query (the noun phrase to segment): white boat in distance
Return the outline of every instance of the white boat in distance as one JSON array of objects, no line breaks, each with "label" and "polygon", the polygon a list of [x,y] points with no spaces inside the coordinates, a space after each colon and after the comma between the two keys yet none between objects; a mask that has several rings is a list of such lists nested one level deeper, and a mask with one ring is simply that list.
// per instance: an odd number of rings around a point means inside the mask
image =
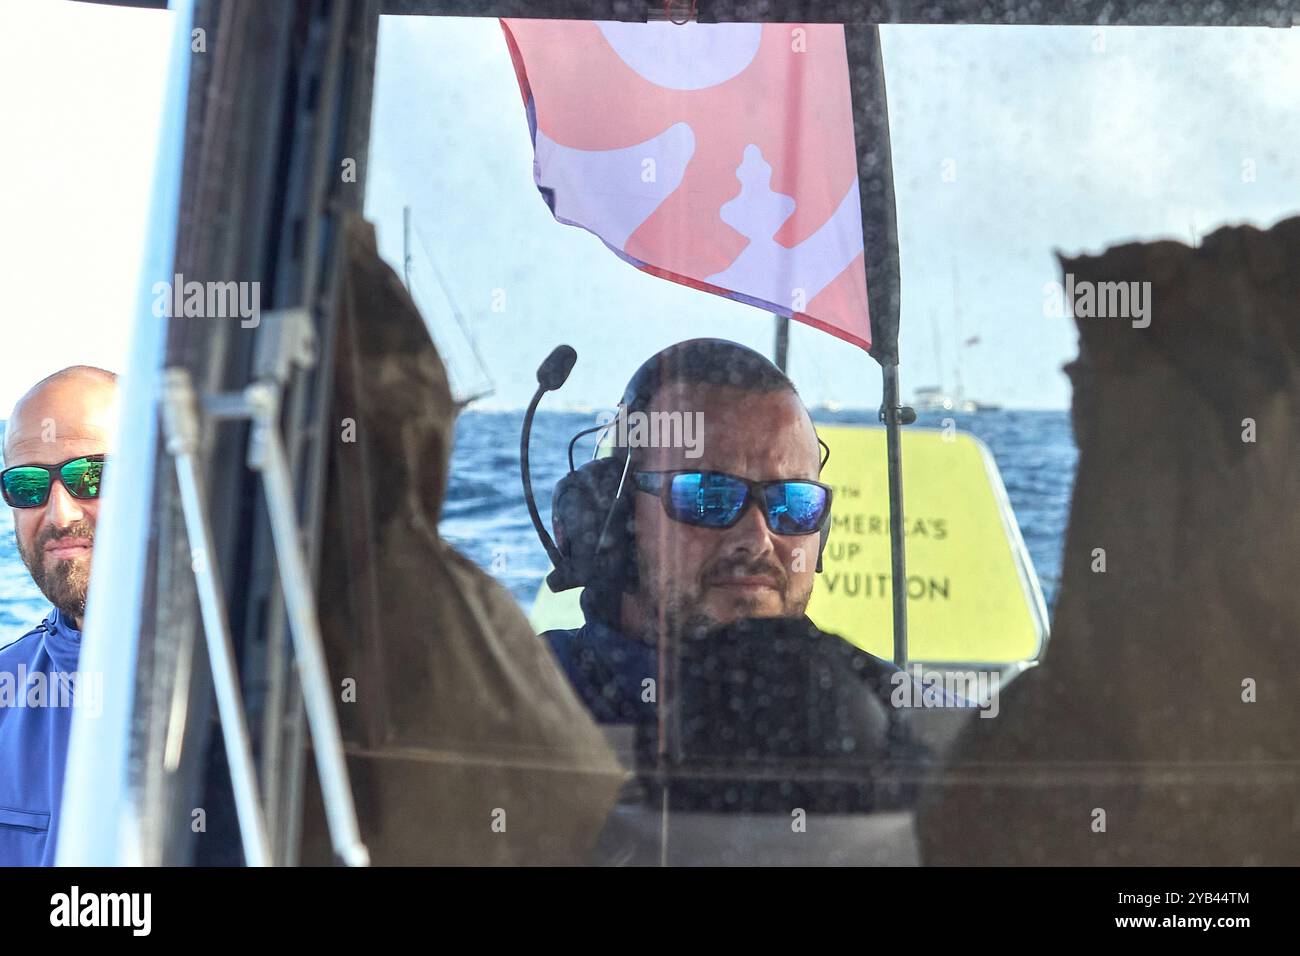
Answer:
[{"label": "white boat in distance", "polygon": [[949,394],[940,386],[922,386],[914,391],[912,406],[919,413],[935,413],[948,412],[975,413],[1001,410],[1002,405],[980,402]]}]

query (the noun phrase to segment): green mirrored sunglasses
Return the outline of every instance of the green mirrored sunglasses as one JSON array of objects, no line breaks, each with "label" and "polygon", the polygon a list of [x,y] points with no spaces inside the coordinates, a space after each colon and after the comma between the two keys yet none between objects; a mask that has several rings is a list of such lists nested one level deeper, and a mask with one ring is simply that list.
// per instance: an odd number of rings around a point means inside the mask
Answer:
[{"label": "green mirrored sunglasses", "polygon": [[45,505],[56,476],[72,497],[79,499],[94,499],[99,497],[105,456],[101,455],[78,456],[57,465],[28,464],[15,466],[0,472],[0,491],[9,507],[20,509],[41,507]]}]

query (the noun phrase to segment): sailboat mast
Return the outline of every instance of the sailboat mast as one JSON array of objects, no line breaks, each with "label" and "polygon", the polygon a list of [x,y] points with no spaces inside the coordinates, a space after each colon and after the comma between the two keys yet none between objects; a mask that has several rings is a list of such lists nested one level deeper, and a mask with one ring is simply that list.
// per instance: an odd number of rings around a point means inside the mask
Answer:
[{"label": "sailboat mast", "polygon": [[411,293],[410,273],[412,260],[410,236],[411,230],[411,209],[410,205],[403,205],[403,271],[404,283],[408,293]]},{"label": "sailboat mast", "polygon": [[943,372],[943,364],[941,344],[941,335],[936,311],[932,309],[930,316],[934,343],[937,383],[940,395],[945,394],[946,390]]},{"label": "sailboat mast", "polygon": [[787,367],[789,340],[789,332],[790,318],[782,315],[774,314],[775,324],[774,355],[773,362],[783,373],[787,373]]},{"label": "sailboat mast", "polygon": [[954,373],[955,389],[954,398],[956,407],[960,408],[964,398],[964,390],[961,375],[961,355],[962,337],[959,300],[957,267],[954,258],[952,262],[953,314],[953,320],[956,336],[957,348],[955,352],[957,359],[954,365]]}]

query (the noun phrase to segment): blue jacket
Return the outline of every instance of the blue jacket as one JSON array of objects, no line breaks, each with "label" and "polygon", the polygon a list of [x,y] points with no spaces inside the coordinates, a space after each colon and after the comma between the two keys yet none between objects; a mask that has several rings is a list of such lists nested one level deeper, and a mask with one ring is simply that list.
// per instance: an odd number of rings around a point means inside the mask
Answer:
[{"label": "blue jacket", "polygon": [[[82,637],[58,610],[53,610],[31,631],[0,650],[0,866],[52,865],[74,698],[81,677],[76,676]],[[81,688],[83,706],[91,698],[87,689]]]},{"label": "blue jacket", "polygon": [[541,636],[550,644],[559,664],[579,698],[599,724],[652,725],[656,720],[656,705],[644,699],[647,679],[660,680],[657,648],[643,641],[627,637],[603,620],[587,590],[583,590],[581,602],[586,622],[581,628],[549,631]]}]

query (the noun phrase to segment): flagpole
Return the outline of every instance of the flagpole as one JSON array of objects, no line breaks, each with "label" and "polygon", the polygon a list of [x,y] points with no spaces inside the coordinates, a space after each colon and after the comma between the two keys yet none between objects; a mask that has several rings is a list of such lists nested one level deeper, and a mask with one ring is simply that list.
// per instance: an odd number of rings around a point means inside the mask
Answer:
[{"label": "flagpole", "polygon": [[904,536],[902,460],[901,451],[901,426],[913,423],[917,419],[914,409],[901,405],[897,363],[886,363],[882,366],[883,384],[883,396],[879,416],[886,428],[888,489],[890,512],[891,564],[894,662],[900,668],[906,667],[908,659],[907,590]]},{"label": "flagpole", "polygon": [[877,23],[845,23],[844,32],[850,75],[855,142],[858,159],[859,191],[871,330],[870,354],[882,365],[883,393],[879,416],[886,429],[890,528],[894,661],[902,668],[909,658],[906,613],[907,590],[904,543],[901,440],[901,427],[916,421],[915,411],[901,404],[898,377],[898,330],[900,315],[900,276],[888,105],[879,29]]},{"label": "flagpole", "polygon": [[775,323],[774,348],[774,363],[783,373],[787,373],[787,366],[790,317],[778,314],[774,315]]}]

